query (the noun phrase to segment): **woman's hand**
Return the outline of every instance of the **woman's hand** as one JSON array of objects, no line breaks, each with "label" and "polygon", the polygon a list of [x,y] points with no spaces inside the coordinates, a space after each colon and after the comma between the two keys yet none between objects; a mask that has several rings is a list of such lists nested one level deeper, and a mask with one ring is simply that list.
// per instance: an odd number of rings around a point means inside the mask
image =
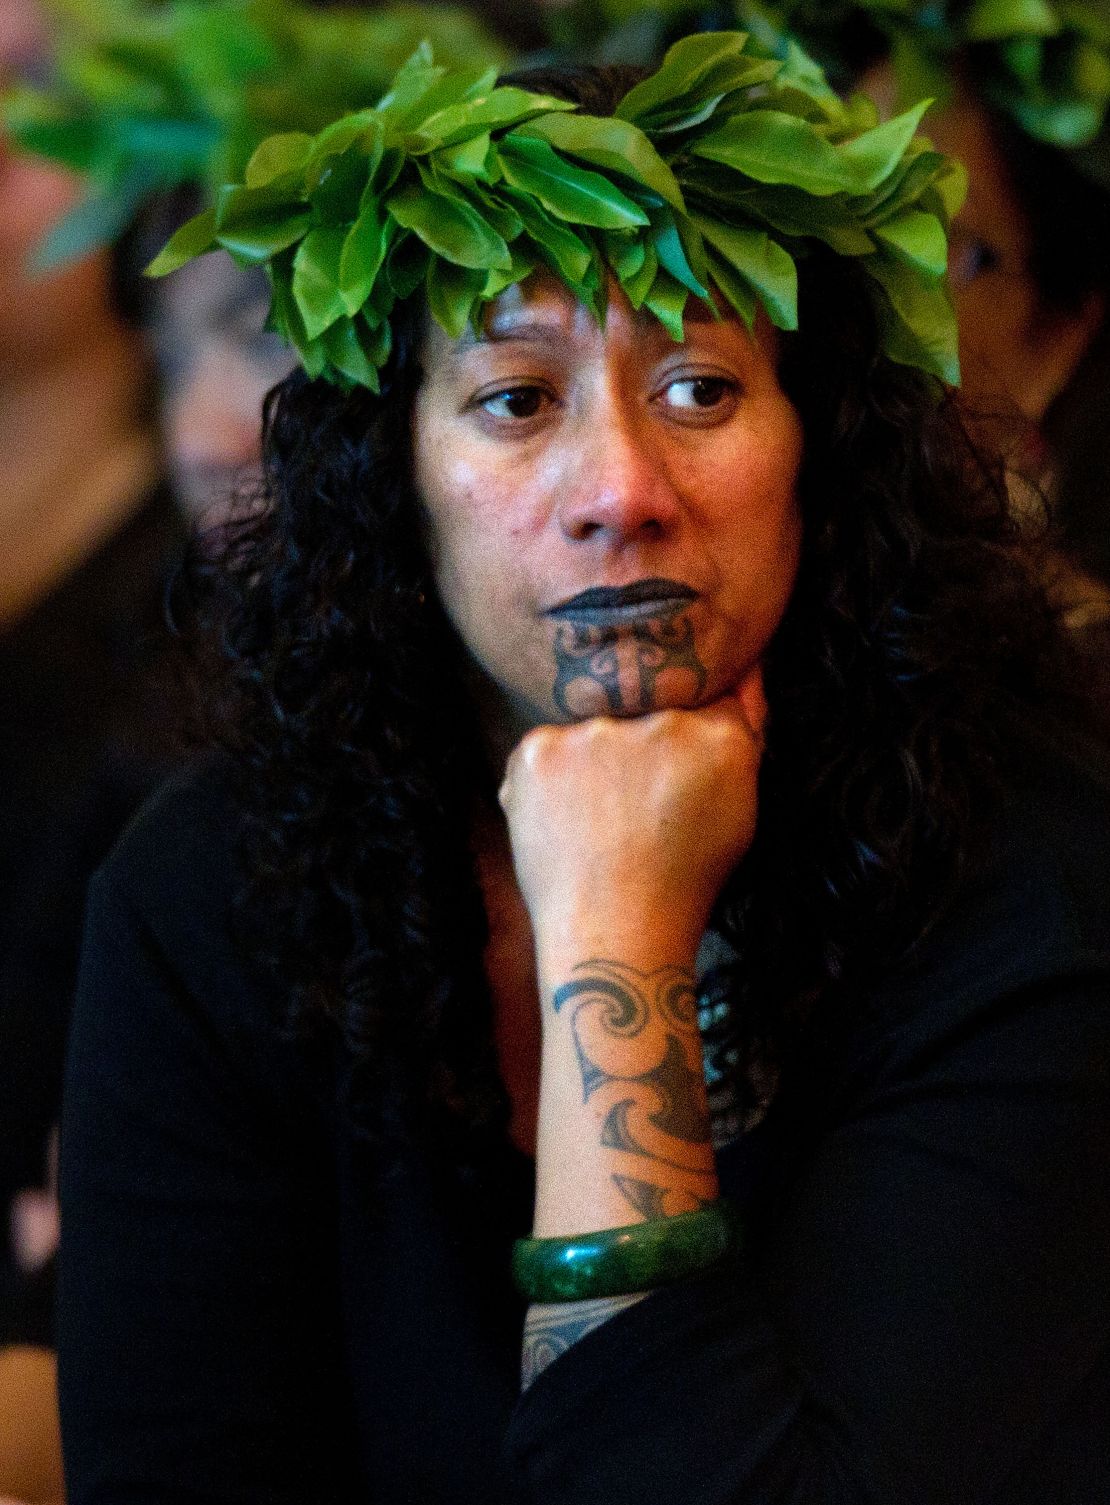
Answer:
[{"label": "woman's hand", "polygon": [[765,704],[758,665],[731,696],[695,710],[667,710],[632,719],[597,718],[567,726],[544,726],[526,735],[510,757],[499,796],[507,819],[518,882],[530,914],[539,950],[572,951],[579,960],[598,951],[611,956],[629,940],[644,941],[647,926],[662,959],[677,962],[694,954],[713,903],[731,869],[746,851],[754,835]]}]

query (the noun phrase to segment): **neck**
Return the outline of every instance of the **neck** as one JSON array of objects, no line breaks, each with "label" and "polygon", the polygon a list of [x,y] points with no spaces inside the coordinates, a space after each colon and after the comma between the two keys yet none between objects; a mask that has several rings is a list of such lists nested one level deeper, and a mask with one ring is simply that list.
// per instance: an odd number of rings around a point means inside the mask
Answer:
[{"label": "neck", "polygon": [[138,339],[124,328],[110,330],[42,368],[16,373],[6,382],[0,379],[0,453],[4,454],[6,483],[0,494],[0,625],[10,624],[26,613],[122,525],[139,505],[157,471],[155,436],[142,414],[148,370]]}]

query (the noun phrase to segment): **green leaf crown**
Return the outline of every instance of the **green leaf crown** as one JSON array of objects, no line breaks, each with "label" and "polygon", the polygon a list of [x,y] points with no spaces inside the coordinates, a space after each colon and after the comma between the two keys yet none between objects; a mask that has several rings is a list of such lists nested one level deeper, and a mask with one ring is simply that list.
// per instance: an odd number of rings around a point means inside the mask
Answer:
[{"label": "green leaf crown", "polygon": [[271,324],[298,352],[309,375],[376,390],[391,348],[391,319],[398,303],[421,291],[433,316],[452,337],[479,320],[484,304],[540,267],[551,271],[602,319],[610,276],[636,309],[647,309],[680,341],[686,299],[723,300],[750,326],[760,306],[781,330],[797,327],[797,264],[818,242],[857,262],[869,278],[887,355],[953,382],[958,379],[955,321],[945,281],[947,224],[963,198],[963,171],[915,133],[925,104],[883,124],[868,100],[841,101],[797,48],[786,63],[768,59],[741,32],[690,36],[673,45],[659,69],[627,93],[613,118],[590,117],[564,100],[496,84],[494,72],[437,67],[426,44],[403,66],[379,104],[335,121],[317,134],[286,132],[267,139],[253,154],[241,182],[222,186],[211,206],[180,229],[148,270],[159,276],[219,247],[241,264],[266,266],[272,289]]},{"label": "green leaf crown", "polygon": [[[639,61],[660,51],[665,37],[720,26],[725,13],[773,50],[782,51],[785,38],[793,37],[841,79],[851,77],[852,60],[844,55],[845,42],[864,24],[888,47],[906,99],[949,94],[956,55],[966,60],[986,97],[1034,138],[1065,149],[1090,148],[1104,130],[1110,105],[1110,3],[1106,0],[729,0],[723,7],[692,0],[575,0],[568,10],[553,13],[555,40],[580,51],[585,37],[596,54],[613,59]],[[1079,165],[1110,182],[1110,167],[1098,174],[1089,158]]]},{"label": "green leaf crown", "polygon": [[322,10],[294,0],[46,0],[57,36],[57,62],[50,81],[9,88],[2,100],[5,127],[24,148],[64,164],[86,178],[86,199],[54,229],[36,258],[44,269],[116,240],[148,199],[185,185],[209,191],[239,174],[260,142],[275,131],[318,131],[342,112],[372,102],[423,38],[430,38],[440,56],[499,66],[507,60],[505,50],[474,16],[460,6],[401,3],[369,9],[348,5]]}]

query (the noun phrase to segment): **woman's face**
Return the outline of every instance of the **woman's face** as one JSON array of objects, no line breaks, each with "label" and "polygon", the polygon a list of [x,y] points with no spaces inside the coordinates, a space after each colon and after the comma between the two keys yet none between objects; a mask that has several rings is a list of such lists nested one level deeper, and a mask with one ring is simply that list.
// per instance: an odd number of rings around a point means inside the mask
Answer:
[{"label": "woman's face", "polygon": [[427,335],[414,421],[417,485],[428,514],[434,575],[441,601],[477,668],[485,712],[513,737],[540,723],[701,705],[728,693],[760,658],[782,616],[794,582],[801,534],[796,489],[803,444],[799,416],[779,385],[770,328],[753,339],[736,319],[717,320],[690,300],[684,343],[676,344],[652,315],[637,314],[615,289],[603,327],[553,278],[537,275],[490,304],[482,334],[453,340],[432,324]]}]

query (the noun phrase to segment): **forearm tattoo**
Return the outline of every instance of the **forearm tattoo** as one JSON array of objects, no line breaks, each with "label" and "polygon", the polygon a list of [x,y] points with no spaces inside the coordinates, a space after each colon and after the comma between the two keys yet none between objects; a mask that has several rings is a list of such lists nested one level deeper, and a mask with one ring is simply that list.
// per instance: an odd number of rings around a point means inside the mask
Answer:
[{"label": "forearm tattoo", "polygon": [[[614,960],[594,959],[574,967],[571,978],[553,991],[554,1014],[569,1018],[584,1102],[601,1108],[600,1147],[605,1151],[612,1181],[629,1209],[628,1222],[664,1217],[695,1209],[714,1197],[717,1186],[697,1018],[695,977],[692,970],[670,967],[647,973]],[[642,1296],[632,1294],[560,1305],[532,1305],[526,1317],[522,1357],[522,1384],[525,1389],[545,1367],[581,1338]]]},{"label": "forearm tattoo", "polygon": [[682,688],[695,703],[705,688],[707,672],[696,651],[694,625],[690,616],[662,610],[657,616],[619,628],[586,621],[570,621],[559,624],[554,647],[556,666],[553,700],[560,712],[570,720],[583,710],[583,701],[592,711],[599,688],[610,714],[643,714],[659,708],[658,685],[661,676],[679,670],[690,682]]},{"label": "forearm tattoo", "polygon": [[584,1100],[602,1109],[601,1146],[610,1152],[611,1179],[630,1208],[630,1221],[668,1216],[695,1209],[716,1194],[716,1175],[712,1158],[710,1122],[706,1105],[701,1042],[697,1021],[695,976],[692,971],[671,966],[648,974],[613,960],[595,959],[575,967],[571,979],[553,991],[552,1006],[556,1014],[569,1013]]},{"label": "forearm tattoo", "polygon": [[601,1325],[622,1309],[643,1298],[638,1294],[556,1305],[531,1305],[527,1315],[523,1340],[521,1378],[522,1389],[526,1389],[543,1369],[588,1333]]}]

